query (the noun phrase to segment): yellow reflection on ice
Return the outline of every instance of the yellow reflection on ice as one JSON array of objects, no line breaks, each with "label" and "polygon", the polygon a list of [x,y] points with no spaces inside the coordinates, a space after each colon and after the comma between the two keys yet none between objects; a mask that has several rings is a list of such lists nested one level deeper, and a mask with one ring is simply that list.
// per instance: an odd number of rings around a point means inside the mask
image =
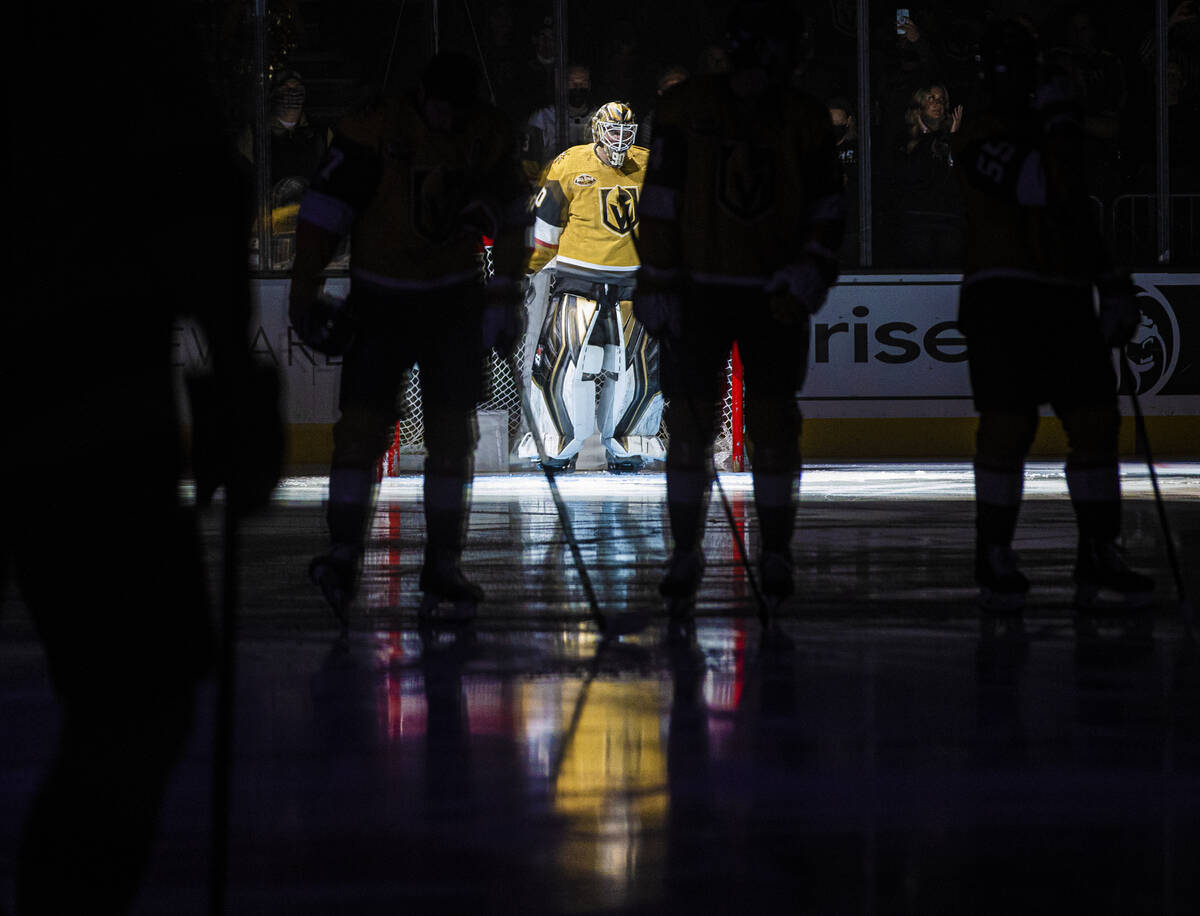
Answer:
[{"label": "yellow reflection on ice", "polygon": [[[559,853],[559,865],[568,872],[604,880],[609,903],[616,904],[631,893],[644,854],[648,853],[646,836],[660,833],[664,828],[668,804],[666,761],[662,738],[662,716],[669,700],[661,683],[653,680],[595,681],[590,685],[578,726],[565,752],[554,787],[555,811],[569,819],[568,836]],[[563,726],[570,722],[582,681],[574,690],[563,691]]]}]

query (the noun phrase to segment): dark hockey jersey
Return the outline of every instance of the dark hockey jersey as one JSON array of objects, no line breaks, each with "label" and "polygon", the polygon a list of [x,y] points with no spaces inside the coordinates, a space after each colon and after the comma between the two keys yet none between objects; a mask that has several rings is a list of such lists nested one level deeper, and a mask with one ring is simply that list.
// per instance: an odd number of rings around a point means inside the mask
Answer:
[{"label": "dark hockey jersey", "polygon": [[681,269],[700,282],[741,282],[766,278],[781,267],[797,260],[807,241],[815,241],[828,250],[837,251],[844,226],[843,184],[830,115],[823,103],[797,90],[772,89],[751,100],[736,95],[727,76],[700,76],[678,85],[662,97],[655,113],[655,134],[641,204],[639,249],[643,265],[659,270]]},{"label": "dark hockey jersey", "polygon": [[426,288],[466,281],[481,276],[480,238],[494,238],[493,261],[497,275],[519,277],[525,261],[524,230],[528,223],[528,190],[521,174],[509,125],[497,111],[480,103],[454,133],[442,133],[427,126],[410,99],[390,99],[365,112],[350,115],[338,123],[329,151],[302,202],[299,219],[340,237],[351,235],[351,274],[401,288]]},{"label": "dark hockey jersey", "polygon": [[1112,274],[1114,267],[1096,219],[1084,180],[1082,131],[1067,109],[1043,114],[1032,111],[1015,113],[982,113],[970,120],[952,139],[968,220],[966,280],[992,276],[1021,277],[1055,283],[1090,284]]}]

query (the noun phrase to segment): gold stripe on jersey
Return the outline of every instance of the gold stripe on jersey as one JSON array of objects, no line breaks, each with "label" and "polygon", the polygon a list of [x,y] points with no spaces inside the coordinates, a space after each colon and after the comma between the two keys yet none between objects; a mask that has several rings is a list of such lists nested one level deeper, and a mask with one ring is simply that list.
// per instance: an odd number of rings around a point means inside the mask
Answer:
[{"label": "gold stripe on jersey", "polygon": [[583,144],[567,149],[553,161],[535,201],[534,249],[529,266],[531,271],[539,270],[557,256],[558,262],[576,272],[634,273],[639,265],[637,242],[639,219],[639,204],[649,152],[645,147],[631,146],[623,166],[615,168],[599,159],[592,144]]}]

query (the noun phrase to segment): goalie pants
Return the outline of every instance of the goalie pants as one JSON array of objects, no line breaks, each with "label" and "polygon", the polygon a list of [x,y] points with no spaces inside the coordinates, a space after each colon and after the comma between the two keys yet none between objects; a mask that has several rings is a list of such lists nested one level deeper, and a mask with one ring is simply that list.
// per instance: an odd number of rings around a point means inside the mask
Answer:
[{"label": "goalie pants", "polygon": [[968,362],[974,402],[980,415],[974,459],[977,539],[980,546],[1011,544],[1022,498],[1024,464],[1039,425],[1039,406],[1049,404],[1061,422],[1067,438],[1066,479],[1081,539],[1109,542],[1119,535],[1121,521],[1118,452],[1119,416],[1116,379],[1111,350],[1102,337],[1089,287],[1045,283],[1013,278],[965,282],[959,302],[959,324],[968,342]]},{"label": "goalie pants", "polygon": [[358,282],[352,289],[351,303],[358,326],[355,337],[343,360],[339,401],[340,416],[334,427],[334,445],[327,516],[332,543],[361,554],[373,508],[376,464],[391,444],[394,427],[401,415],[398,405],[411,367],[419,363],[426,453],[423,487],[427,532],[426,561],[456,561],[464,545],[474,465],[474,453],[479,437],[475,408],[483,397],[486,353],[481,340],[482,288],[473,284],[411,292],[384,291]]},{"label": "goalie pants", "polygon": [[760,289],[728,285],[693,284],[684,294],[681,338],[662,342],[663,390],[668,402],[666,417],[670,437],[666,465],[669,516],[676,550],[689,550],[700,545],[712,479],[712,445],[721,421],[721,407],[726,387],[726,369],[734,341],[738,342],[744,373],[747,437],[753,447],[752,469],[756,509],[759,517],[763,549],[767,552],[787,553],[793,535],[801,458],[800,447],[801,415],[795,400],[806,374],[810,322],[784,324],[771,313],[767,296]]}]

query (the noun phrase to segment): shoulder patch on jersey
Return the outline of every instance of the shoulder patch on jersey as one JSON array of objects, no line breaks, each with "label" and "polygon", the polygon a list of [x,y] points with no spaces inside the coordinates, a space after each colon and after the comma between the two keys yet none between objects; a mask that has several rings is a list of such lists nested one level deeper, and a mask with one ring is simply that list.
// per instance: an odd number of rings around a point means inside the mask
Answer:
[{"label": "shoulder patch on jersey", "polygon": [[587,173],[581,173],[572,180],[574,184],[581,187],[588,187],[597,184],[597,178]]}]

